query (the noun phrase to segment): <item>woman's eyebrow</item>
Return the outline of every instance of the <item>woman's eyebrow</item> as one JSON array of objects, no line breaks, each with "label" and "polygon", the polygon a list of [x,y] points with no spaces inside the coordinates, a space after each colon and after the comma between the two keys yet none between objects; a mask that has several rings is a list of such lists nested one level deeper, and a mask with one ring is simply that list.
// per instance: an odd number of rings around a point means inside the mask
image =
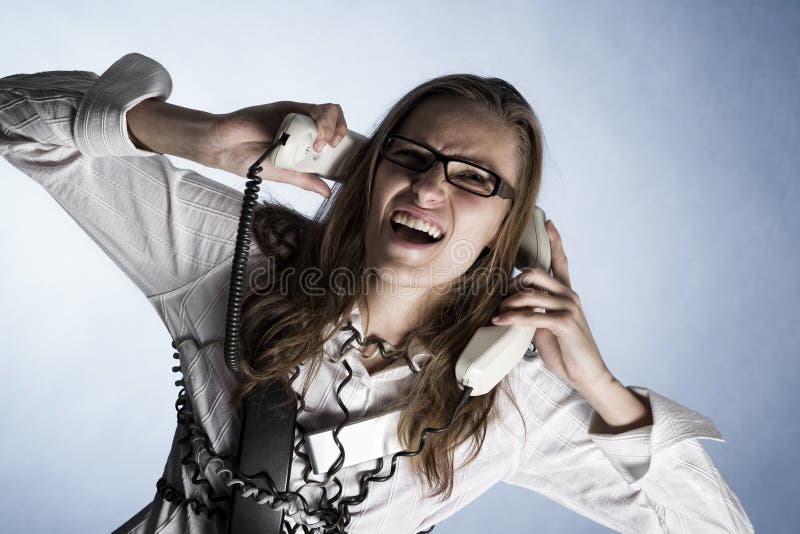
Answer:
[{"label": "woman's eyebrow", "polygon": [[485,168],[499,175],[501,174],[497,171],[496,172],[494,165],[480,158],[469,157],[464,155],[463,153],[450,153],[450,147],[446,144],[444,149],[440,149],[432,143],[426,140],[409,136],[410,139],[414,139],[421,143],[433,148],[439,152],[449,157],[468,161],[477,165]]},{"label": "woman's eyebrow", "polygon": [[494,165],[480,158],[469,157],[461,154],[456,154],[454,155],[450,154],[446,154],[447,156],[464,160],[468,161],[486,169],[498,175],[502,174],[498,171]]}]

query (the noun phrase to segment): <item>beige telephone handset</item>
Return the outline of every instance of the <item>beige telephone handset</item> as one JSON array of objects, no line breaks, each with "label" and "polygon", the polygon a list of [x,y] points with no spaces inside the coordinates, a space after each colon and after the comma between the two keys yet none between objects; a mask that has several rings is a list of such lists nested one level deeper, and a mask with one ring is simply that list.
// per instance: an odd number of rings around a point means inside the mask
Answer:
[{"label": "beige telephone handset", "polygon": [[[476,332],[457,361],[455,372],[457,381],[462,388],[472,387],[472,396],[486,394],[524,357],[535,332],[535,327],[509,326],[485,326]],[[335,148],[327,144],[318,152],[313,151],[313,143],[318,133],[313,119],[305,115],[292,113],[285,118],[277,134],[276,140],[287,133],[285,143],[279,146],[270,154],[269,161],[273,166],[303,172],[312,172],[337,181],[342,164],[350,153],[368,140],[362,135],[348,130],[347,134]],[[545,228],[545,213],[537,206],[532,220],[526,229],[515,263],[518,268],[537,265],[549,272],[551,256],[548,237]]]}]

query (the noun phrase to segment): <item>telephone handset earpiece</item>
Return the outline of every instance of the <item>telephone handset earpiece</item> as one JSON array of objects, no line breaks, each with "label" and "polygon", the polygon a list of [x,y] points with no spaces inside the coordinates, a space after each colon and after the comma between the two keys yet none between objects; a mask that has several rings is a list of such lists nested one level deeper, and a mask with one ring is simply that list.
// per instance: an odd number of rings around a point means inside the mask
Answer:
[{"label": "telephone handset earpiece", "polygon": [[[472,387],[472,396],[485,394],[493,388],[524,356],[535,334],[535,327],[509,326],[487,326],[478,329],[457,361],[455,372],[457,381],[462,388]],[[313,119],[303,114],[292,113],[285,117],[275,139],[285,138],[284,142],[270,153],[269,162],[276,167],[303,172],[312,172],[333,180],[341,181],[340,170],[350,154],[368,140],[365,136],[349,130],[346,135],[335,148],[327,144],[318,152],[313,151],[313,143],[318,133]],[[515,263],[519,269],[536,265],[549,272],[551,257],[548,236],[545,227],[545,212],[537,206],[532,219],[525,231]]]}]

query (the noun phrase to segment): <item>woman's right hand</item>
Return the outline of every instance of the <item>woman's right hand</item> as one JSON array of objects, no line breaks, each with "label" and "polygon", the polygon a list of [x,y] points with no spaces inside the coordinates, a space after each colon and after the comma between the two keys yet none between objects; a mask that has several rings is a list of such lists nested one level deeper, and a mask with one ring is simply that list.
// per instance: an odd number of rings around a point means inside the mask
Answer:
[{"label": "woman's right hand", "polygon": [[[337,103],[313,104],[288,101],[281,101],[273,103],[248,107],[226,114],[216,116],[209,140],[211,155],[210,166],[224,170],[245,178],[250,167],[266,150],[273,141],[283,119],[290,113],[300,113],[310,116],[317,125],[318,136],[314,144],[314,150],[320,151],[326,142],[334,147],[348,132],[342,109]],[[317,192],[326,198],[330,197],[330,188],[318,175],[287,170],[272,166],[266,158],[261,164],[263,170],[258,174],[265,180],[288,183],[307,190]]]}]

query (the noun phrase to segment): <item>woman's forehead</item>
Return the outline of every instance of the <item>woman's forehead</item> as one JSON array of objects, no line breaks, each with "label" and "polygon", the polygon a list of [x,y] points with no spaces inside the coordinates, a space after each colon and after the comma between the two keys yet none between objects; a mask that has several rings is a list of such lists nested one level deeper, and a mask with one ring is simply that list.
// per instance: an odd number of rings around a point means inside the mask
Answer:
[{"label": "woman's forehead", "polygon": [[499,123],[485,107],[469,101],[464,98],[453,95],[435,95],[427,97],[417,104],[406,116],[405,120],[401,124],[401,129],[406,133],[426,134],[432,137],[443,134],[448,134],[452,137],[460,131],[471,136],[479,136],[483,130],[500,127]]}]

